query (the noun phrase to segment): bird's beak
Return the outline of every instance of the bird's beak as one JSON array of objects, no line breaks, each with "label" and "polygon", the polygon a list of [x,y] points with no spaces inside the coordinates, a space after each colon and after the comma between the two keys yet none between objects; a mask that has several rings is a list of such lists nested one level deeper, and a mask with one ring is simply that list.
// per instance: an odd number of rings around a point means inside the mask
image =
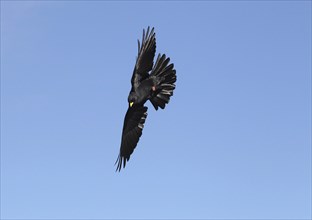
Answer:
[{"label": "bird's beak", "polygon": [[129,106],[132,107],[134,103],[132,101],[131,103],[130,101]]}]

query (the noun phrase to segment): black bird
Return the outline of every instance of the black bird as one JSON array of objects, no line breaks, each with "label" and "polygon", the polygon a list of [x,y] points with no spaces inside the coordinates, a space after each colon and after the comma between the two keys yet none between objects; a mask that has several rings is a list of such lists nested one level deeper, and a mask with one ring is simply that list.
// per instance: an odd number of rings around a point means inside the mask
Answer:
[{"label": "black bird", "polygon": [[148,99],[157,111],[159,107],[164,110],[166,104],[168,104],[175,88],[176,76],[176,71],[173,63],[169,64],[170,60],[165,54],[159,54],[154,65],[153,61],[156,49],[156,42],[154,28],[148,27],[146,33],[144,29],[143,30],[142,44],[138,39],[138,54],[131,81],[132,87],[128,97],[129,106],[125,118],[122,132],[121,145],[119,155],[115,164],[117,163],[116,171],[120,171],[122,166],[125,167],[126,163],[130,158],[130,156],[133,152],[142,134],[142,132],[147,115],[147,107],[143,105]]}]

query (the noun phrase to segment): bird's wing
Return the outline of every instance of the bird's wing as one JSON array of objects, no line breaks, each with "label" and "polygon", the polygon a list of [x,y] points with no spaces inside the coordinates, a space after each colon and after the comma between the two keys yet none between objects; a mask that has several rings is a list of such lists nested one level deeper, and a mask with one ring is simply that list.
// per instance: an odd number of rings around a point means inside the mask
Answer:
[{"label": "bird's wing", "polygon": [[147,110],[148,108],[142,105],[143,106],[137,106],[129,107],[125,116],[122,135],[120,151],[119,155],[115,164],[117,163],[117,167],[116,170],[120,171],[121,167],[125,167],[127,161],[129,160],[130,156],[133,152],[142,134],[142,132],[147,115]]},{"label": "bird's wing", "polygon": [[138,39],[138,54],[131,81],[133,87],[138,87],[139,83],[145,79],[149,76],[148,72],[152,69],[153,65],[153,60],[155,55],[156,47],[156,41],[155,37],[154,28],[153,27],[150,31],[150,27],[148,27],[146,32],[146,34],[144,29],[143,28],[142,44]]}]

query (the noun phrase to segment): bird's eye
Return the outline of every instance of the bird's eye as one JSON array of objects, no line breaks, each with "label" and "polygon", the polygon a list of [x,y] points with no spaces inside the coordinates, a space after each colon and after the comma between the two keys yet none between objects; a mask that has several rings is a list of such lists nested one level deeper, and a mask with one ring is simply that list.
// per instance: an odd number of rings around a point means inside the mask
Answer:
[{"label": "bird's eye", "polygon": [[130,107],[132,107],[134,103],[132,100],[129,104]]}]

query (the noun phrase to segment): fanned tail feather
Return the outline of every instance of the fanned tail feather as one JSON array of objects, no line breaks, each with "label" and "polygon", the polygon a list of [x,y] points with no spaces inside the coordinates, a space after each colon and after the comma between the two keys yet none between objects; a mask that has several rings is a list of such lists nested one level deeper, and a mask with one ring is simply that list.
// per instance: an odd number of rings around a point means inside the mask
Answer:
[{"label": "fanned tail feather", "polygon": [[174,69],[174,65],[173,63],[169,64],[170,60],[170,57],[166,58],[166,56],[164,53],[162,56],[159,54],[156,61],[151,73],[151,76],[154,76],[158,78],[160,82],[158,86],[157,84],[156,90],[150,99],[151,103],[157,111],[159,106],[162,109],[164,109],[166,104],[168,104],[175,88],[176,76],[176,70]]}]

